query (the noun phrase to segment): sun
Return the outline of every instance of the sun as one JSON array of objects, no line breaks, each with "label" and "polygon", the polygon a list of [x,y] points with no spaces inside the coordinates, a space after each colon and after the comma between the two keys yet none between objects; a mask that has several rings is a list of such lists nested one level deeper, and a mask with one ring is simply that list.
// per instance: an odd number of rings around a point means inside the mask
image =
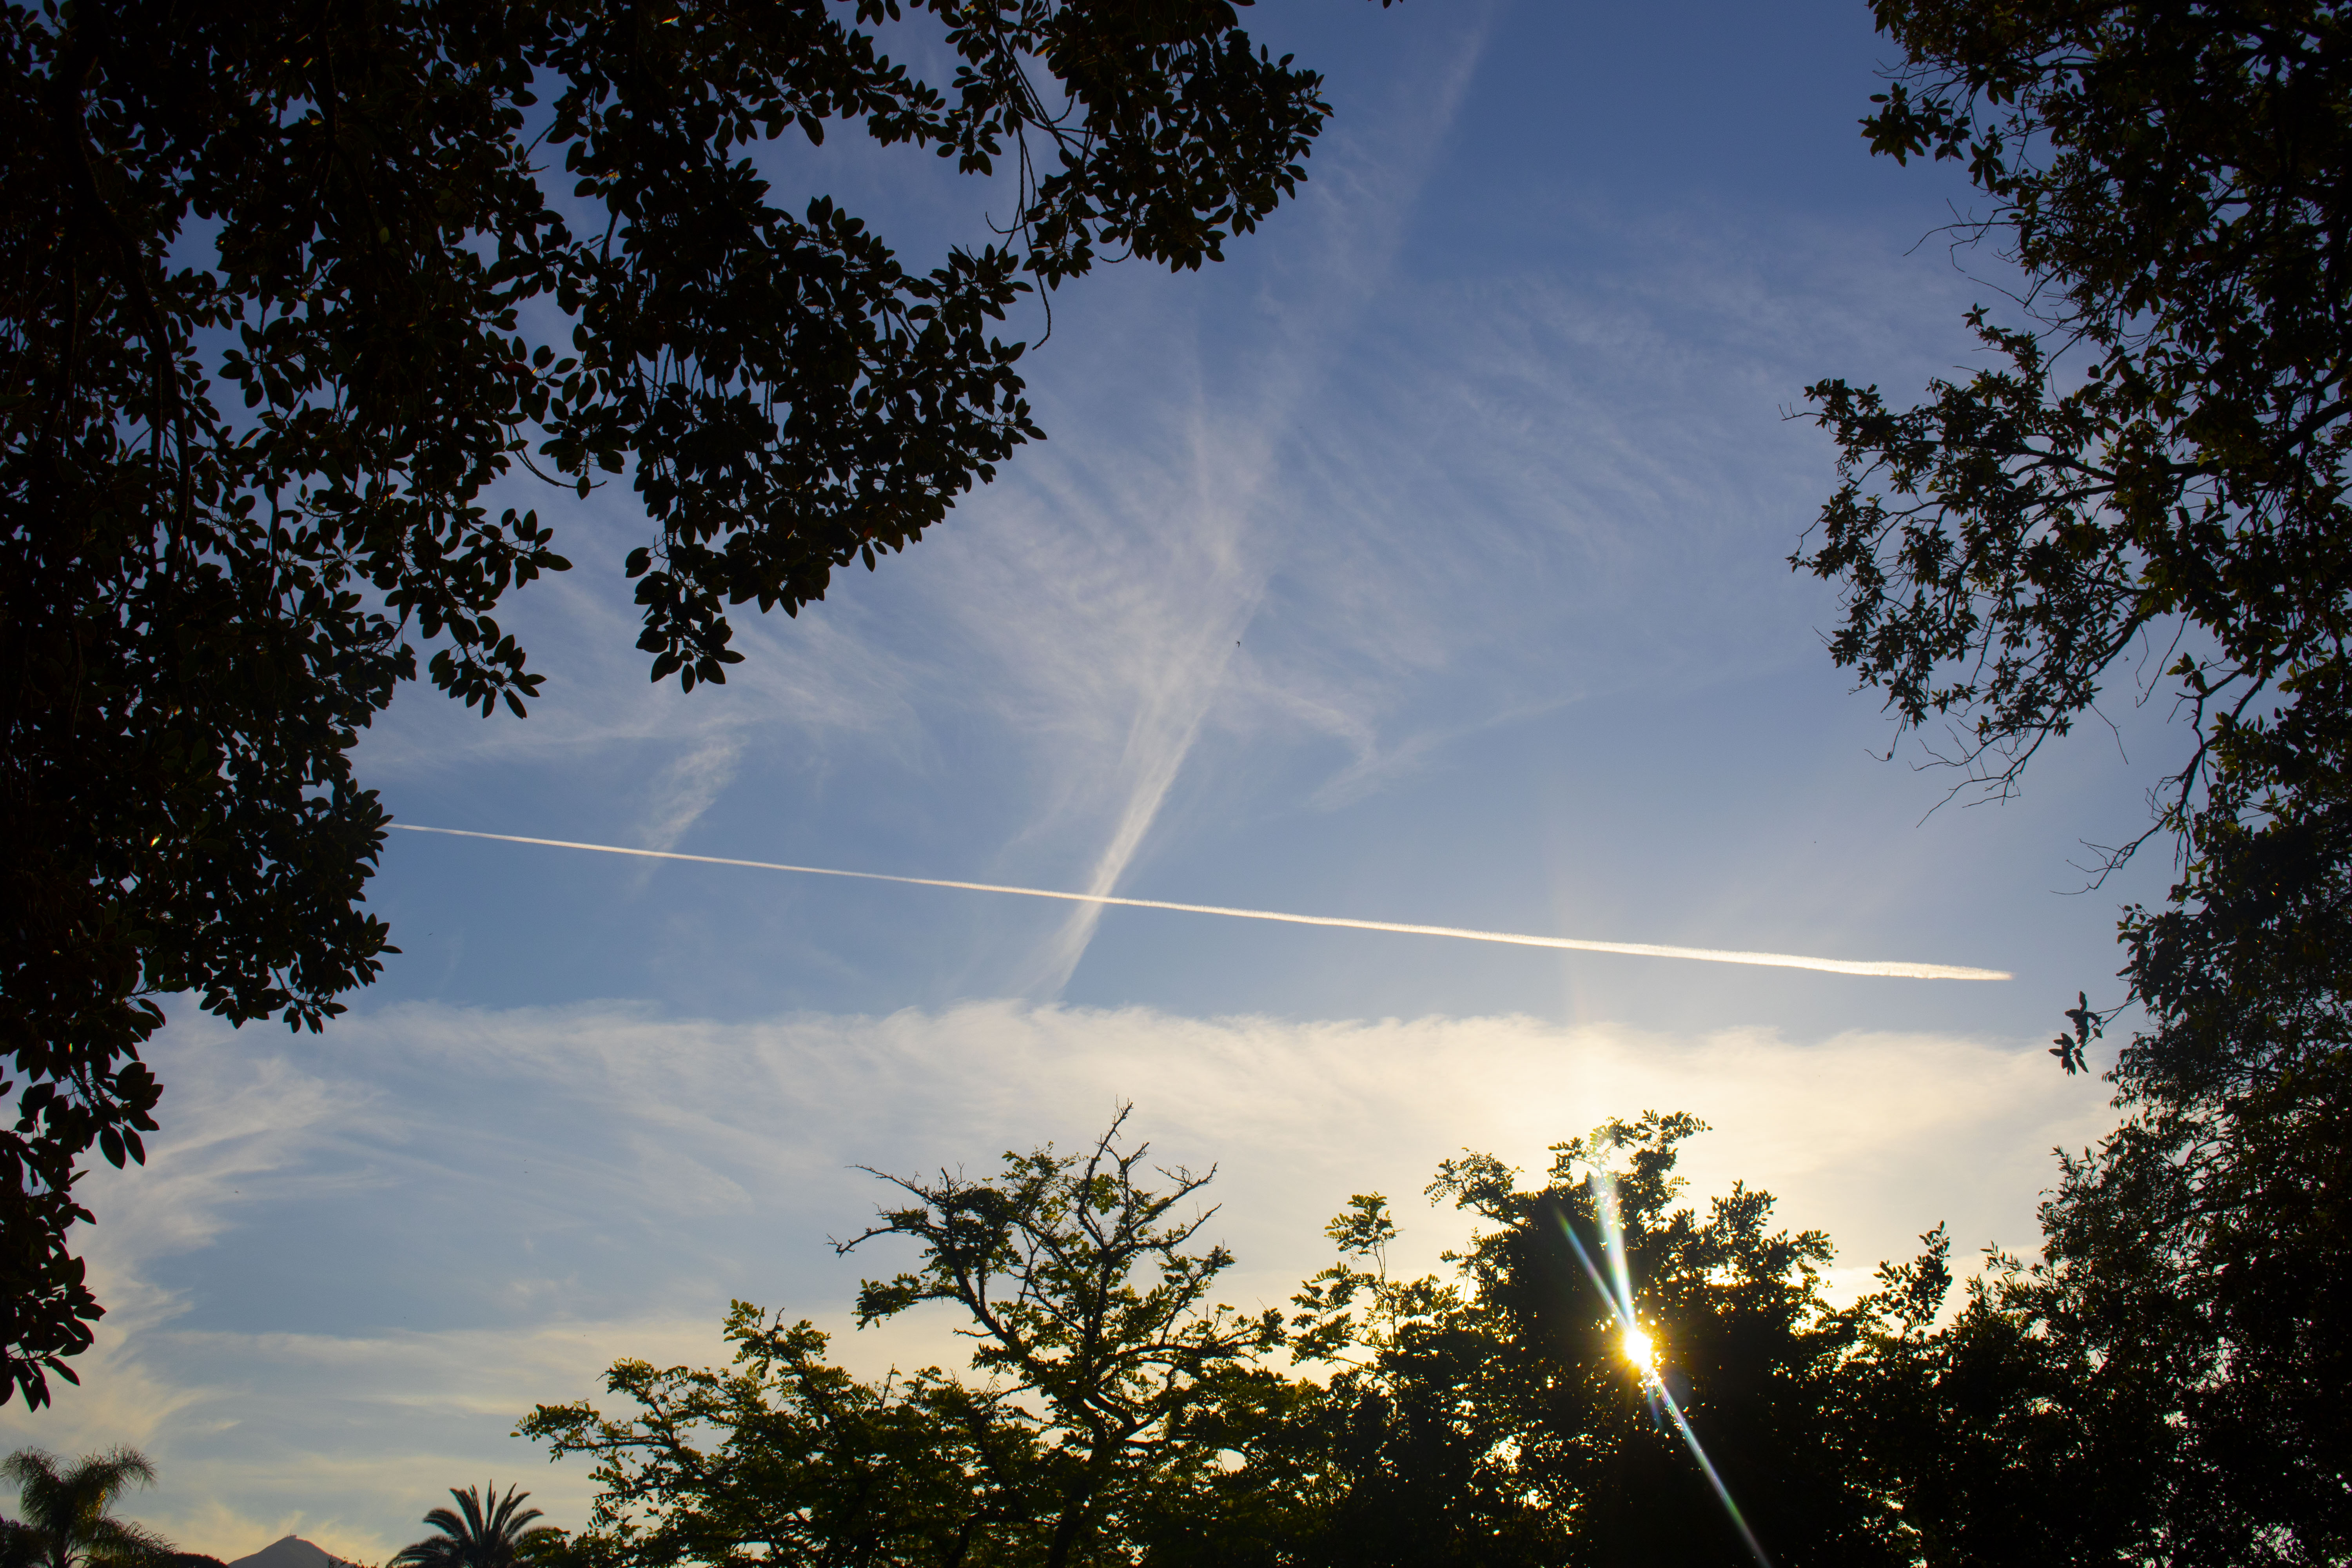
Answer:
[{"label": "sun", "polygon": [[1650,1335],[1638,1327],[1630,1325],[1624,1330],[1622,1342],[1623,1353],[1637,1368],[1646,1373],[1654,1370],[1656,1350],[1654,1342]]}]

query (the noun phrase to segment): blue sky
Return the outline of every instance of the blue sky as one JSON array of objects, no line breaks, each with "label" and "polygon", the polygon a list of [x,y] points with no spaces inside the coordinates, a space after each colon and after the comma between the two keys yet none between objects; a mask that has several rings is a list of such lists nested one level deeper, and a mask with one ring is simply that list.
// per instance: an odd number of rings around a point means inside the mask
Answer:
[{"label": "blue sky", "polygon": [[[580,1522],[587,1478],[508,1435],[531,1403],[582,1397],[613,1358],[708,1359],[730,1297],[806,1313],[865,1371],[950,1355],[943,1318],[852,1335],[845,1313],[861,1265],[832,1255],[879,1195],[852,1167],[983,1166],[1006,1147],[1087,1139],[1123,1100],[1170,1159],[1214,1163],[1240,1301],[1275,1301],[1324,1261],[1318,1227],[1355,1191],[1391,1194],[1423,1260],[1455,1233],[1417,1197],[1438,1159],[1468,1145],[1527,1164],[1609,1114],[1687,1108],[1714,1124],[1688,1161],[1698,1194],[1743,1177],[1840,1242],[1843,1287],[1947,1218],[1960,1247],[2030,1247],[2053,1144],[2083,1144],[2109,1121],[2101,1085],[2061,1077],[2042,1050],[2078,987],[2116,996],[2115,906],[2162,893],[2160,861],[2081,894],[2081,843],[2135,832],[2176,738],[2126,689],[2003,805],[1937,806],[1949,786],[1823,656],[1835,599],[1784,563],[1832,483],[1827,439],[1790,413],[1824,374],[1908,391],[1968,359],[1960,313],[1999,280],[1963,277],[1932,232],[1967,192],[1949,173],[1870,161],[1854,129],[1885,53],[1861,5],[1600,6],[1540,0],[1280,0],[1249,13],[1253,33],[1326,71],[1336,112],[1299,199],[1201,275],[1118,266],[1063,292],[1052,341],[1024,363],[1049,435],[922,542],[800,616],[741,623],[731,684],[687,695],[647,684],[619,560],[647,533],[624,487],[581,502],[518,482],[578,565],[502,614],[551,679],[529,721],[485,720],[412,689],[363,743],[361,768],[403,823],[1169,900],[1625,941],[1981,965],[2015,972],[2005,984],[1894,981],[1522,949],[1060,904],[396,833],[371,898],[404,952],[323,1037],[220,1026],[183,1003],[152,1055],[169,1089],[148,1170],[94,1178],[89,1254],[112,1312],[79,1389],[43,1414],[1,1414],[14,1442],[145,1447],[163,1478],[131,1510],[195,1549],[233,1557],[290,1531],[371,1563],[409,1540],[444,1487],[520,1479],[560,1524]],[[985,197],[922,158],[837,139],[771,158],[781,187],[834,194],[917,258],[982,237]]]}]

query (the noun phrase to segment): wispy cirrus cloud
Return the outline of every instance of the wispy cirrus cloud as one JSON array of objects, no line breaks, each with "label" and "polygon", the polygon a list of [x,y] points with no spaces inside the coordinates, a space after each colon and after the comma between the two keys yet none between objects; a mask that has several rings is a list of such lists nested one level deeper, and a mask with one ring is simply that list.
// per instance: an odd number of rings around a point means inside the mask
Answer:
[{"label": "wispy cirrus cloud", "polygon": [[647,810],[639,840],[645,847],[666,851],[676,846],[689,827],[713,805],[737,775],[744,749],[740,735],[722,731],[706,736],[694,750],[676,758],[656,775],[647,792]]},{"label": "wispy cirrus cloud", "polygon": [[[1117,888],[1144,845],[1213,710],[1229,697],[1230,672],[1282,558],[1290,500],[1270,488],[1302,425],[1328,397],[1338,351],[1388,277],[1393,254],[1486,46],[1484,21],[1470,26],[1364,130],[1341,127],[1319,150],[1302,201],[1280,220],[1297,268],[1316,277],[1313,289],[1256,306],[1265,330],[1241,365],[1188,363],[1176,379],[1191,391],[1157,448],[1139,451],[1131,438],[1106,441],[1076,406],[1066,443],[1087,454],[1029,467],[992,500],[988,523],[963,540],[947,570],[958,584],[965,634],[1007,679],[990,705],[1044,741],[1037,763],[1045,784],[1024,837],[1094,844],[1077,868],[1076,890],[1103,895]],[[1080,906],[1040,945],[1018,987],[1033,994],[1056,995],[1080,961],[1100,918],[1099,906]],[[1123,332],[1097,342],[1117,354]]]},{"label": "wispy cirrus cloud", "polygon": [[[1302,198],[1276,219],[1293,252],[1289,283],[1236,304],[1264,326],[1241,363],[1228,361],[1201,313],[1216,283],[1123,268],[1063,306],[1064,333],[1031,363],[1052,446],[1026,451],[914,553],[888,563],[882,580],[847,572],[827,602],[795,621],[740,617],[736,646],[748,656],[723,689],[687,696],[646,683],[617,562],[646,531],[620,485],[565,516],[564,545],[579,568],[518,595],[511,620],[551,680],[527,723],[477,720],[420,690],[381,723],[361,757],[367,773],[396,783],[497,765],[587,766],[626,779],[646,805],[633,827],[648,847],[676,845],[753,758],[775,756],[788,733],[819,766],[860,749],[919,773],[942,714],[983,714],[1025,740],[1028,813],[1016,815],[996,855],[1100,892],[1117,886],[1146,840],[1209,715],[1228,691],[1234,654],[1282,558],[1292,501],[1266,490],[1304,420],[1327,398],[1333,357],[1378,289],[1484,47],[1482,21],[1464,30],[1363,129],[1343,126],[1320,147]],[[1082,955],[1096,917],[1082,910],[1028,957],[1019,988],[1052,995]],[[1108,419],[1096,389],[1127,388]],[[921,642],[903,635],[908,622],[936,629]],[[517,505],[549,499],[517,484]],[[1139,400],[1137,364],[1155,367]]]},{"label": "wispy cirrus cloud", "polygon": [[[1206,277],[1113,268],[1063,302],[1061,332],[1024,363],[1052,442],[1025,449],[917,549],[872,576],[855,571],[799,620],[743,616],[730,685],[688,695],[646,685],[616,561],[646,531],[617,492],[583,508],[581,571],[523,595],[518,625],[555,681],[528,723],[473,719],[424,693],[394,710],[362,765],[397,784],[527,766],[566,797],[564,834],[674,847],[708,827],[740,778],[838,777],[854,798],[885,780],[893,830],[832,851],[826,863],[907,868],[905,824],[925,828],[923,869],[1098,893],[1125,888],[1201,814],[1337,811],[1454,754],[1478,736],[1609,692],[1675,690],[1817,655],[1821,597],[1782,562],[1828,469],[1820,439],[1778,417],[1802,379],[1919,319],[1919,269],[1855,229],[1745,218],[1731,231],[1593,203],[1561,218],[1577,253],[1427,277],[1400,253],[1486,49],[1486,7],[1321,145],[1299,199]],[[958,988],[1055,996],[1088,951],[1099,911],[1086,909],[974,942]],[[499,791],[418,818],[513,830],[519,793]],[[719,847],[788,859],[754,804],[743,803]]]}]

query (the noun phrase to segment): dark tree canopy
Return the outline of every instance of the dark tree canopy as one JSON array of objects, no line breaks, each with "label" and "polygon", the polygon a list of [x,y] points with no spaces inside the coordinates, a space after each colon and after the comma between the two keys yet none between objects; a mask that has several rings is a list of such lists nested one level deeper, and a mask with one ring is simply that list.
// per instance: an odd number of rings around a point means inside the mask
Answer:
[{"label": "dark tree canopy", "polygon": [[[1300,1293],[1302,1344],[1339,1313],[1364,1313],[1349,1336],[1368,1350],[1332,1380],[1308,1441],[1328,1447],[1338,1494],[1293,1561],[1331,1564],[1597,1565],[1626,1563],[1754,1564],[1743,1523],[1774,1562],[1892,1565],[1912,1562],[1915,1543],[1888,1468],[1872,1463],[1877,1435],[1860,1420],[1852,1390],[1883,1302],[1840,1310],[1823,1297],[1828,1237],[1770,1229],[1771,1195],[1738,1185],[1700,1213],[1676,1204],[1678,1144],[1705,1130],[1694,1117],[1652,1113],[1553,1146],[1550,1170],[1533,1191],[1496,1156],[1470,1152],[1444,1163],[1429,1190],[1484,1222],[1454,1261],[1456,1279],[1388,1280],[1379,1251],[1396,1233],[1381,1199],[1368,1196],[1329,1233],[1349,1256]],[[1628,1357],[1622,1316],[1588,1268],[1605,1275],[1622,1258],[1634,1321],[1650,1337],[1654,1369]],[[1731,1500],[1727,1503],[1693,1456],[1695,1438]]]},{"label": "dark tree canopy", "polygon": [[743,1567],[752,1563],[1034,1564],[1062,1568],[1131,1562],[1147,1542],[1177,1561],[1237,1562],[1274,1501],[1219,1460],[1298,1397],[1296,1384],[1261,1363],[1284,1337],[1280,1313],[1241,1314],[1213,1299],[1232,1255],[1197,1239],[1214,1212],[1192,1202],[1213,1174],[1150,1166],[1148,1146],[1123,1142],[1124,1114],[1087,1149],[1008,1153],[996,1175],[892,1179],[898,1201],[841,1252],[896,1238],[915,1244],[912,1269],[863,1285],[856,1307],[860,1326],[936,1302],[949,1307],[973,1348],[969,1379],[934,1367],[866,1383],[824,1362],[826,1336],[735,1302],[726,1330],[736,1357],[727,1371],[617,1363],[605,1384],[636,1408],[610,1417],[588,1404],[538,1407],[520,1426],[553,1451],[593,1455],[601,1490],[587,1528],[565,1547],[576,1568]]},{"label": "dark tree canopy", "polygon": [[[722,1370],[615,1363],[606,1386],[626,1407],[540,1406],[522,1434],[596,1460],[599,1494],[587,1526],[549,1559],[553,1568],[717,1568],[845,1563],[936,1568],[1042,1563],[1114,1568],[1581,1568],[1582,1564],[1815,1565],[2133,1563],[2237,1505],[2207,1497],[2195,1517],[2174,1509],[2166,1478],[2194,1465],[2168,1419],[2188,1385],[2176,1357],[2081,1331],[2082,1281],[1997,1258],[1948,1319],[1952,1276],[1940,1227],[1914,1263],[1879,1268],[1877,1289],[1844,1308],[1825,1299],[1826,1236],[1773,1229],[1771,1197],[1739,1184],[1699,1211],[1677,1205],[1679,1145],[1703,1129],[1689,1116],[1648,1114],[1559,1144],[1539,1186],[1486,1153],[1447,1161],[1429,1190],[1475,1216],[1449,1277],[1391,1278],[1386,1258],[1400,1231],[1382,1196],[1362,1194],[1326,1229],[1341,1257],[1299,1288],[1286,1312],[1250,1315],[1214,1304],[1228,1253],[1204,1241],[1200,1175],[1152,1169],[1113,1131],[1084,1152],[1011,1155],[992,1176],[917,1179],[856,1244],[912,1242],[915,1267],[860,1292],[860,1320],[942,1309],[974,1349],[968,1373],[931,1367],[864,1381],[825,1362],[826,1336],[736,1302],[727,1326],[735,1362]],[[1653,1342],[1648,1364],[1628,1357],[1622,1306]],[[1623,1300],[1595,1280],[1622,1261]]]},{"label": "dark tree canopy", "polygon": [[1864,126],[1880,153],[1964,160],[1991,210],[1966,231],[2002,246],[2028,282],[2016,321],[1970,318],[1994,363],[1907,410],[1834,379],[1811,388],[1820,420],[1838,440],[1844,478],[1799,565],[1843,584],[1848,616],[1830,647],[1910,727],[1951,720],[1975,776],[2006,788],[2039,746],[2131,679],[2123,665],[2139,650],[2161,655],[2194,732],[2186,763],[2159,795],[2156,827],[2183,837],[2187,868],[2168,909],[2130,911],[2127,978],[2156,1025],[2124,1053],[2126,1089],[2169,1100],[2229,1095],[2341,1048],[2352,794],[2352,517],[2345,494],[2352,416],[2352,26],[2332,5],[1887,4],[1876,15],[1909,58]]},{"label": "dark tree canopy", "polygon": [[928,1302],[949,1303],[969,1316],[972,1371],[1027,1396],[1003,1408],[1013,1425],[1029,1428],[1033,1458],[1024,1514],[1036,1529],[1037,1563],[1055,1568],[1098,1559],[1097,1538],[1120,1541],[1151,1533],[1175,1499],[1211,1484],[1217,1448],[1196,1416],[1234,1384],[1250,1384],[1257,1360],[1284,1341],[1279,1312],[1239,1313],[1213,1295],[1234,1258],[1223,1246],[1194,1247],[1215,1211],[1187,1206],[1215,1173],[1150,1165],[1148,1144],[1121,1147],[1124,1110],[1089,1152],[1074,1155],[1047,1148],[1007,1157],[994,1179],[887,1177],[913,1204],[884,1211],[878,1223],[838,1247],[843,1253],[888,1237],[915,1241],[921,1250],[916,1269],[863,1284],[856,1305],[861,1328]]},{"label": "dark tree canopy", "polygon": [[[1795,563],[1842,584],[1847,613],[1830,647],[1909,726],[1949,723],[1971,778],[2000,789],[2150,655],[2184,721],[2183,765],[2157,788],[2155,825],[2118,834],[2111,865],[2154,836],[2176,845],[2181,872],[2162,907],[2124,911],[2126,1003],[2143,1012],[2112,1073],[2131,1119],[2099,1149],[2070,1162],[2046,1218],[2048,1260],[1992,1296],[2024,1348],[2070,1356],[2085,1380],[2074,1405],[2003,1417],[2085,1489],[2082,1522],[2130,1520],[2096,1539],[2052,1536],[2031,1554],[2055,1563],[2130,1549],[2179,1563],[2339,1561],[2352,1541],[2352,1442],[2340,1410],[2340,1321],[2352,1293],[2352,16],[2325,4],[1968,4],[1963,0],[1882,0],[1876,16],[1906,57],[1864,126],[1876,152],[1964,162],[1987,207],[1960,235],[1998,245],[2024,282],[2004,310],[1969,318],[1990,363],[1907,409],[1836,379],[1811,387],[1817,417],[1839,443],[1843,481]],[[2071,1072],[2116,1008],[2079,999],[2055,1052]]]},{"label": "dark tree canopy", "polygon": [[[496,615],[509,590],[567,565],[537,511],[490,509],[487,489],[518,467],[581,493],[625,473],[649,516],[648,543],[629,557],[653,678],[723,681],[736,606],[793,611],[824,595],[835,569],[908,546],[1022,443],[1038,437],[1003,320],[1024,290],[1064,284],[1110,254],[1197,268],[1292,194],[1326,112],[1317,75],[1253,47],[1228,0],[805,0],[645,5],[591,0],[510,7],[457,0],[11,0],[0,31],[0,1048],[14,1064],[19,1120],[0,1148],[0,1396],[41,1401],[100,1311],[63,1240],[79,1158],[139,1161],[161,1089],[137,1052],[163,1019],[154,996],[186,992],[236,1023],[274,1016],[313,1030],[395,950],[362,902],[387,819],[349,765],[357,735],[417,670],[465,703],[520,713],[542,680]],[[972,175],[1014,174],[1003,242],[913,267],[824,194],[772,190],[752,156],[763,142],[832,133],[924,149]],[[893,28],[916,29],[957,62],[951,84],[930,86],[883,51]]]}]

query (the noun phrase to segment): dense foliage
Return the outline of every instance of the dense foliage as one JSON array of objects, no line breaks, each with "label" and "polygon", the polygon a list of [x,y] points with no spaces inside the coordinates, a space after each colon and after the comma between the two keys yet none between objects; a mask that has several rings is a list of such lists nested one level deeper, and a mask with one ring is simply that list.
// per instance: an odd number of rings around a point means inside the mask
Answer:
[{"label": "dense foliage", "polygon": [[[1823,1295],[1828,1237],[1771,1230],[1769,1196],[1739,1186],[1699,1212],[1676,1205],[1678,1147],[1700,1124],[1654,1113],[1557,1145],[1545,1182],[1531,1191],[1491,1155],[1447,1161],[1429,1192],[1474,1217],[1450,1278],[1391,1279],[1385,1259],[1399,1234],[1384,1197],[1365,1194],[1327,1228],[1341,1255],[1277,1312],[1240,1314],[1213,1301],[1229,1254],[1195,1244],[1213,1211],[1175,1212],[1208,1178],[1151,1168],[1112,1131],[1087,1152],[1010,1155],[995,1177],[900,1184],[915,1199],[849,1246],[896,1237],[917,1244],[915,1268],[863,1288],[860,1321],[942,1306],[975,1348],[968,1373],[931,1367],[867,1382],[827,1362],[824,1334],[734,1305],[730,1368],[613,1366],[606,1385],[625,1407],[541,1406],[521,1426],[558,1453],[593,1455],[601,1490],[588,1525],[554,1555],[573,1568],[775,1564],[1264,1564],[1270,1568],[1421,1568],[1424,1565],[2126,1563],[2167,1559],[2182,1521],[2169,1477],[2199,1464],[2171,1421],[2195,1373],[2180,1358],[2083,1330],[2084,1282],[1997,1257],[1948,1311],[1953,1279],[1940,1229],[1915,1262],[1880,1268],[1878,1289],[1842,1309]],[[2241,1500],[2211,1495],[2192,1521],[2225,1530]]]},{"label": "dense foliage", "polygon": [[[363,900],[386,816],[349,765],[357,735],[417,670],[465,703],[520,712],[541,680],[496,613],[511,588],[567,566],[538,512],[487,505],[488,488],[518,465],[577,492],[625,473],[649,517],[648,542],[628,558],[654,679],[724,680],[733,605],[793,610],[824,594],[834,569],[908,546],[1036,430],[1002,321],[1024,289],[1066,282],[1108,253],[1197,268],[1292,193],[1326,111],[1316,75],[1252,47],[1228,0],[802,0],[647,6],[602,0],[500,6],[463,0],[9,0],[0,27],[0,1036],[19,1118],[0,1138],[0,1394],[41,1402],[100,1312],[65,1242],[79,1160],[141,1161],[161,1089],[137,1055],[163,1017],[153,996],[187,991],[235,1023],[273,1016],[314,1030],[392,950]],[[863,222],[823,195],[774,191],[757,160],[761,143],[848,129],[1013,183],[1008,241],[910,268]],[[955,62],[953,84],[934,88],[882,52],[890,27]]]},{"label": "dense foliage", "polygon": [[[2112,1073],[2133,1119],[2097,1152],[2071,1163],[2049,1221],[2049,1262],[2008,1299],[2098,1370],[2102,1399],[2170,1401],[2144,1430],[2149,1464],[2098,1482],[2160,1498],[2145,1551],[2172,1563],[2337,1562],[2352,1548],[2352,1430],[2325,1388],[2343,1386],[2339,1323],[2352,1300],[2352,510],[2346,494],[2352,393],[2352,19],[2334,4],[1968,4],[1961,0],[1881,0],[1877,18],[1906,57],[1864,127],[1877,152],[1963,162],[1988,207],[1962,234],[1996,244],[2024,281],[2019,309],[1969,318],[1991,363],[1907,409],[1835,379],[1811,388],[1819,417],[1841,447],[1843,480],[1797,564],[1842,584],[1848,613],[1831,647],[1907,726],[1949,722],[1969,778],[2005,791],[2032,755],[2153,655],[2176,695],[2189,742],[2146,832],[2118,834],[2117,863],[2153,835],[2178,846],[2181,872],[2164,906],[2124,912],[2126,1000],[2145,1016]],[[2071,1071],[2116,1009],[2082,1002],[2055,1053]]]},{"label": "dense foliage", "polygon": [[1865,124],[1874,148],[1893,155],[1964,159],[1993,210],[1970,229],[2001,243],[2032,289],[2019,323],[1970,318],[1996,363],[1906,411],[1838,380],[1811,389],[1846,473],[1801,565],[1843,584],[1848,616],[1831,647],[1910,726],[1952,716],[1968,766],[2007,787],[2039,745],[2092,707],[2137,647],[2165,654],[2194,743],[2163,796],[2157,826],[2185,837],[2187,873],[2165,911],[2133,910],[2126,927],[2133,994],[2156,1022],[2122,1056],[2127,1090],[2169,1102],[2224,1098],[2341,1048],[2347,785],[2352,777],[2352,658],[2346,649],[2352,552],[2343,459],[2352,441],[2352,268],[2344,253],[2352,197],[2352,74],[2334,6],[2247,5],[1886,5],[1877,15],[1911,59]]},{"label": "dense foliage", "polygon": [[[1330,1380],[1303,1440],[1328,1447],[1338,1484],[1291,1561],[1331,1564],[1746,1563],[1759,1543],[1775,1562],[1894,1563],[1908,1562],[1900,1511],[1866,1462],[1869,1433],[1854,1425],[1847,1391],[1877,1307],[1838,1311],[1822,1295],[1828,1238],[1769,1231],[1772,1198],[1740,1186],[1702,1215],[1675,1206],[1677,1143],[1703,1130],[1691,1117],[1651,1115],[1557,1145],[1546,1184],[1529,1192],[1491,1154],[1446,1161],[1429,1191],[1486,1221],[1455,1258],[1456,1279],[1388,1280],[1380,1260],[1394,1232],[1383,1203],[1368,1195],[1330,1229],[1346,1256],[1301,1291],[1298,1349],[1351,1363]],[[1364,1320],[1335,1348],[1316,1336],[1360,1299]],[[1646,1336],[1648,1363],[1628,1352],[1628,1326]],[[1623,1311],[1608,1279],[1622,1268],[1627,1287]]]},{"label": "dense foliage", "polygon": [[1232,1257],[1221,1247],[1187,1250],[1208,1215],[1177,1212],[1209,1178],[1177,1169],[1148,1188],[1147,1147],[1119,1148],[1124,1115],[1087,1152],[1010,1155],[994,1179],[893,1180],[913,1200],[841,1249],[895,1236],[919,1244],[917,1269],[864,1286],[856,1308],[861,1326],[929,1302],[950,1302],[968,1317],[975,1382],[931,1368],[876,1385],[824,1363],[824,1336],[805,1322],[789,1328],[739,1301],[726,1330],[738,1352],[729,1373],[617,1363],[607,1380],[640,1414],[608,1420],[591,1406],[541,1407],[522,1426],[555,1451],[595,1454],[603,1492],[590,1531],[572,1547],[584,1561],[628,1564],[860,1562],[1079,1564],[1119,1560],[1131,1542],[1189,1534],[1232,1484],[1218,1467],[1231,1419],[1268,1398],[1279,1406],[1290,1386],[1257,1363],[1283,1340],[1280,1315],[1240,1316],[1210,1297]]}]

